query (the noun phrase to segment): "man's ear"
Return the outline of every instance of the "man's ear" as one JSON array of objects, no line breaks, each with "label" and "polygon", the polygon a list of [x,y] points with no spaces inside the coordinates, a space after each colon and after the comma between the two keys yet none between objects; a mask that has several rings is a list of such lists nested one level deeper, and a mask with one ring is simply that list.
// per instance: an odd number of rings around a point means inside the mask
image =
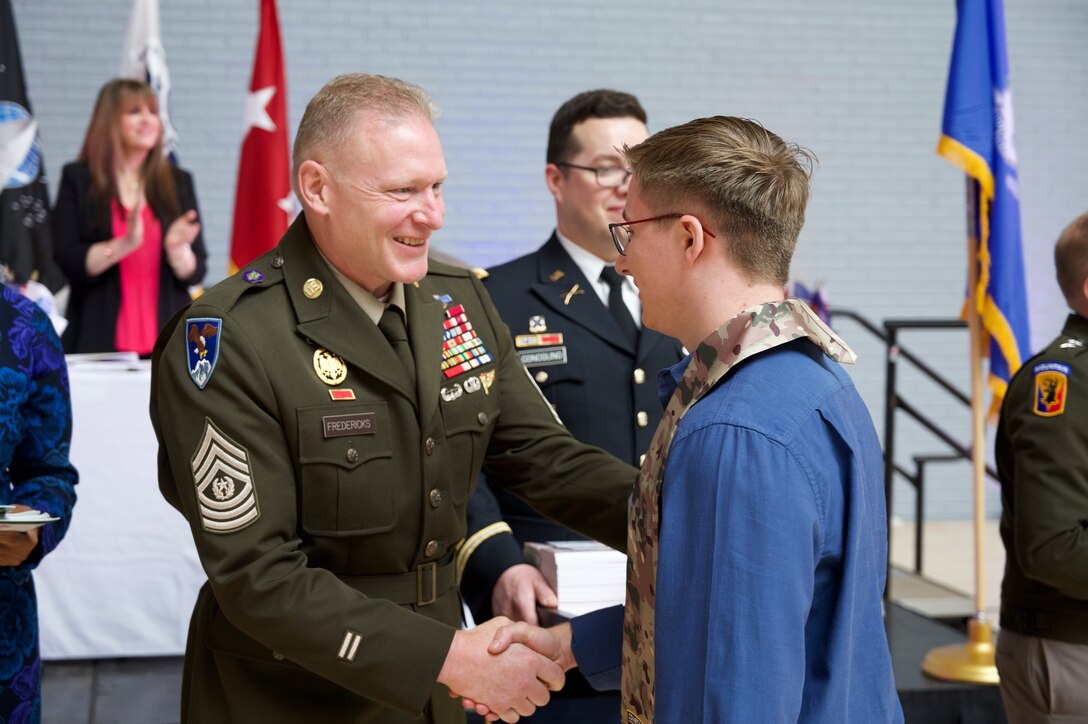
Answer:
[{"label": "man's ear", "polygon": [[321,164],[312,160],[306,160],[300,166],[298,172],[299,197],[304,207],[320,215],[327,215],[329,211],[328,203],[329,197],[329,185],[330,177],[326,168]]},{"label": "man's ear", "polygon": [[680,218],[678,225],[684,236],[685,250],[684,248],[685,259],[689,265],[693,265],[698,258],[706,251],[706,244],[709,240],[705,233],[701,223],[695,216],[685,215]]},{"label": "man's ear", "polygon": [[561,196],[564,177],[561,169],[553,163],[548,163],[545,168],[545,180],[548,187],[553,196],[558,201]]}]

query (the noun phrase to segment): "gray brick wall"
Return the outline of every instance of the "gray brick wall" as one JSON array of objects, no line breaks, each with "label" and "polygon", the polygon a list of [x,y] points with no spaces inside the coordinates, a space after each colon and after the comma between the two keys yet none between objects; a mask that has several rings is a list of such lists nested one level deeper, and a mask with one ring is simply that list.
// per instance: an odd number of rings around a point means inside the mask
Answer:
[{"label": "gray brick wall", "polygon": [[[552,206],[541,176],[547,123],[560,101],[589,87],[611,86],[638,93],[650,113],[652,130],[716,112],[754,117],[778,133],[812,148],[820,158],[811,206],[793,270],[798,278],[827,284],[833,304],[859,310],[878,321],[888,317],[950,317],[959,312],[965,280],[963,176],[935,155],[955,13],[953,0],[770,0],[760,3],[706,0],[667,4],[654,1],[436,2],[380,3],[343,0],[280,0],[292,132],[310,95],[334,74],[355,69],[393,75],[423,84],[444,109],[440,125],[450,173],[446,224],[435,246],[481,266],[500,262],[540,244],[552,228]],[[1015,101],[1025,243],[1036,348],[1055,335],[1066,311],[1053,281],[1051,246],[1062,226],[1088,205],[1088,144],[1082,143],[1088,100],[1087,4],[1079,0],[1006,0],[1008,43]],[[161,0],[163,38],[174,83],[173,101],[183,164],[194,172],[211,254],[209,282],[225,275],[244,97],[254,53],[258,4],[253,0]],[[54,190],[61,164],[76,155],[97,88],[117,71],[130,0],[13,0],[27,74]],[[863,356],[853,373],[882,430],[883,350],[849,321],[839,326]],[[966,388],[965,333],[910,333],[903,340]],[[961,518],[970,512],[968,468],[957,465],[930,480],[930,515]],[[904,374],[905,393],[967,440],[968,415],[912,375]],[[942,451],[938,443],[905,422],[899,450]],[[911,496],[897,489],[897,511],[908,516]]]}]

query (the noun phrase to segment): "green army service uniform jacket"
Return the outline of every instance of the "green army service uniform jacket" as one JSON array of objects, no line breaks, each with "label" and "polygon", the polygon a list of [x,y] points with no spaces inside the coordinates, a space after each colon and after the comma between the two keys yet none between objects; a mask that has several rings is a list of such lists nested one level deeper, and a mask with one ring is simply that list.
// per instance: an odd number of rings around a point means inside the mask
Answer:
[{"label": "green army service uniform jacket", "polygon": [[[626,503],[636,471],[598,449],[579,444],[563,429],[519,361],[507,329],[473,273],[434,263],[426,278],[403,289],[419,391],[411,390],[395,352],[320,257],[301,215],[273,251],[202,295],[164,330],[154,353],[151,414],[159,442],[160,491],[188,519],[208,581],[200,593],[189,631],[181,709],[184,722],[429,722],[441,724],[464,721],[461,707],[436,680],[461,617],[453,557],[465,533],[465,505],[481,468],[544,513],[621,550],[626,540]],[[442,338],[471,328],[485,350],[458,368]],[[442,371],[444,358],[457,369]]]},{"label": "green army service uniform jacket", "polygon": [[996,440],[995,459],[1002,489],[1002,513],[1000,531],[1007,555],[1001,595],[1001,627],[1017,633],[1078,644],[1088,644],[1088,538],[1083,527],[1088,511],[1088,319],[1075,314],[1069,316],[1060,335],[1036,356],[1025,362],[1009,385],[1002,408]]}]

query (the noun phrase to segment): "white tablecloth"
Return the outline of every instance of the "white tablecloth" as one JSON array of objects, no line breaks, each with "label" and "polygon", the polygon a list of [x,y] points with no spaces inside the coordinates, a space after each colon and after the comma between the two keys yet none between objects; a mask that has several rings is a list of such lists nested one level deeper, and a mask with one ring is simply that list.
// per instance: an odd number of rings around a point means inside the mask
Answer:
[{"label": "white tablecloth", "polygon": [[65,538],[33,574],[38,594],[42,655],[46,659],[97,658],[182,654],[195,595],[205,580],[186,521],[160,495],[157,482],[156,443],[148,414],[150,371],[147,362],[88,362],[71,360],[70,371],[74,422],[71,457],[80,474],[73,519]]}]

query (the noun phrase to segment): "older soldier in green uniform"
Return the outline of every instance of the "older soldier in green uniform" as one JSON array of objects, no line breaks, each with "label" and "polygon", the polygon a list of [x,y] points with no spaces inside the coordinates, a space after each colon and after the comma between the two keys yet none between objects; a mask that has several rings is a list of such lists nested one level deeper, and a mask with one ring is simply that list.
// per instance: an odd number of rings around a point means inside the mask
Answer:
[{"label": "older soldier in green uniform", "polygon": [[1088,439],[1088,244],[1088,214],[1083,214],[1065,229],[1054,248],[1058,282],[1072,312],[1059,336],[1043,351],[1025,363],[1011,382],[1003,404],[996,442],[996,463],[1002,486],[1003,510],[1000,529],[1007,556],[1001,596],[1001,624],[996,657],[1009,724],[1088,721]]},{"label": "older soldier in green uniform", "polygon": [[427,262],[429,238],[443,223],[445,165],[430,101],[422,89],[393,79],[358,74],[336,77],[310,101],[294,144],[294,185],[305,209],[274,250],[200,297],[163,331],[153,359],[152,417],[160,445],[160,486],[165,497],[187,517],[209,580],[195,605],[186,656],[181,719],[186,722],[427,722],[443,724],[465,720],[451,690],[487,704],[508,722],[533,712],[563,680],[559,667],[526,648],[495,656],[485,651],[496,623],[462,632],[453,558],[465,530],[465,504],[481,468],[545,514],[616,547],[624,546],[626,501],[635,475],[633,468],[574,440],[559,423],[518,360],[507,329],[476,278],[466,271]]}]

